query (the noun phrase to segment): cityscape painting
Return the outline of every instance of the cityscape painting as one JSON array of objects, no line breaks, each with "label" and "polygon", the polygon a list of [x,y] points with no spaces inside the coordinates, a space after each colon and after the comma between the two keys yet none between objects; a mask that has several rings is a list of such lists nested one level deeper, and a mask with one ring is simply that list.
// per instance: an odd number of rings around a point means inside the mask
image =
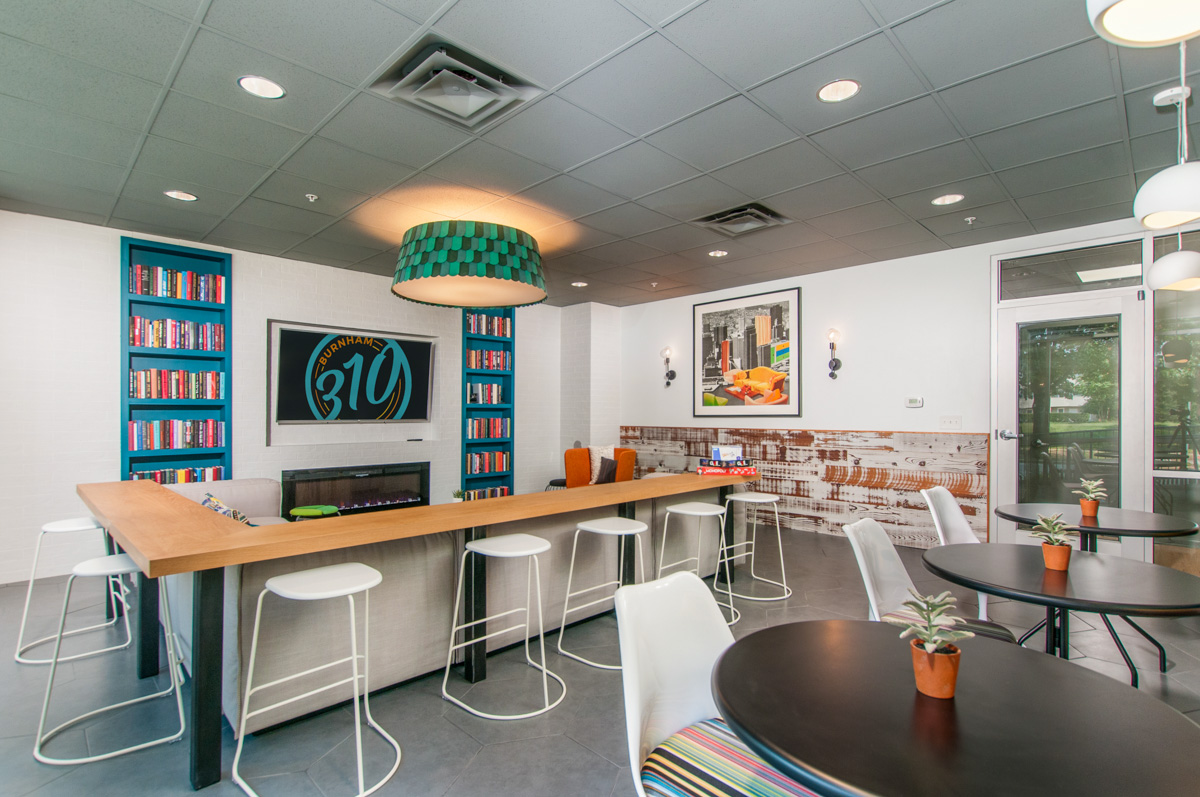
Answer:
[{"label": "cityscape painting", "polygon": [[801,407],[800,364],[800,288],[693,305],[694,365],[694,416],[799,416]]}]

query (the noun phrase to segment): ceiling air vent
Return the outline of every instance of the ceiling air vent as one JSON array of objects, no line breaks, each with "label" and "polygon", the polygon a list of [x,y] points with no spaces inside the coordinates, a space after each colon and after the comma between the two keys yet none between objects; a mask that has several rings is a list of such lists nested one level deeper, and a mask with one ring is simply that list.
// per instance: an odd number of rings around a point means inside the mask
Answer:
[{"label": "ceiling air vent", "polygon": [[737,236],[769,227],[786,224],[791,221],[757,202],[726,210],[694,220],[696,224],[715,230],[731,237]]},{"label": "ceiling air vent", "polygon": [[370,87],[372,91],[394,101],[415,107],[423,112],[467,130],[474,130],[543,94],[543,90],[505,70],[488,63],[457,46],[430,35],[425,37]]}]

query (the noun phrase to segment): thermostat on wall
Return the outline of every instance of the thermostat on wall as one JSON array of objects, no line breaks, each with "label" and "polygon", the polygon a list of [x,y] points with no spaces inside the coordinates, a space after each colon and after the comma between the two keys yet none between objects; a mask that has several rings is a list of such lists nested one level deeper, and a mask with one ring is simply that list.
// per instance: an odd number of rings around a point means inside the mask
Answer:
[{"label": "thermostat on wall", "polygon": [[919,408],[923,407],[923,397],[906,397],[905,402],[905,408]]}]

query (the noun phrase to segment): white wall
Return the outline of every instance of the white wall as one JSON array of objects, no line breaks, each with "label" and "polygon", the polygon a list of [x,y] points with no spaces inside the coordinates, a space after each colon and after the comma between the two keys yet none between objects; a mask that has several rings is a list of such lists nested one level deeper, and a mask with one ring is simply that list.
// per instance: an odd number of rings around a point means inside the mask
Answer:
[{"label": "white wall", "polygon": [[515,468],[514,491],[518,494],[542,491],[550,479],[561,477],[563,469],[560,416],[562,385],[560,363],[562,340],[560,333],[562,310],[556,307],[538,305],[516,309],[515,370],[516,418],[514,460]]},{"label": "white wall", "polygon": [[[1040,247],[1073,245],[1109,236],[1141,232],[1133,219],[871,264],[625,308],[621,312],[622,342],[621,425],[818,429],[934,432],[942,416],[960,416],[963,432],[990,431],[991,287],[991,260],[994,255],[1012,255]],[[802,409],[800,418],[692,417],[693,381],[692,304],[799,286],[801,290]],[[833,326],[842,332],[837,355],[844,363],[836,380],[828,379],[826,331]],[[662,384],[663,362],[658,353],[666,345],[677,353],[671,362],[679,378],[669,389]],[[922,409],[906,409],[903,400],[910,395],[924,398]]]}]

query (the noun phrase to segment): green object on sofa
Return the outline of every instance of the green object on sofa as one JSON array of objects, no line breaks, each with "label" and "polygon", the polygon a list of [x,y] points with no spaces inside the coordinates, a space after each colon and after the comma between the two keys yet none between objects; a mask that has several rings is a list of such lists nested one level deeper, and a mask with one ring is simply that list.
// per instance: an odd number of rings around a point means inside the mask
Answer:
[{"label": "green object on sofa", "polygon": [[725,397],[718,397],[713,394],[707,393],[703,393],[703,406],[723,406],[727,405],[729,399]]},{"label": "green object on sofa", "polygon": [[326,517],[338,515],[339,511],[338,507],[327,505],[311,505],[292,508],[289,513],[293,517],[299,519],[306,519]]}]

